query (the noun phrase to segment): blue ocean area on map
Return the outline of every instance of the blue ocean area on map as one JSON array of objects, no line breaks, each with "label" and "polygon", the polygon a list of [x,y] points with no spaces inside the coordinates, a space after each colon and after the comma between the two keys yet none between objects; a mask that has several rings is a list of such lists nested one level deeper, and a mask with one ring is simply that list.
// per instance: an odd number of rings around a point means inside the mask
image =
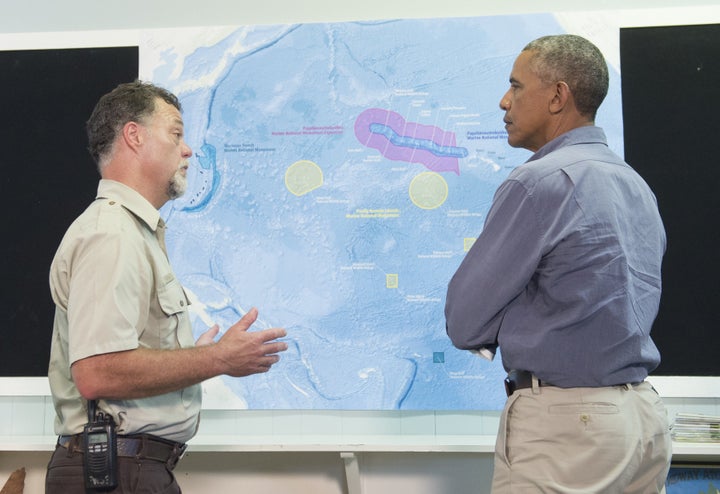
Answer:
[{"label": "blue ocean area on map", "polygon": [[[241,378],[222,378],[225,388],[250,409],[436,410],[498,410],[505,401],[500,355],[492,362],[454,348],[446,335],[443,313],[447,283],[482,228],[495,190],[509,172],[529,158],[529,152],[508,147],[498,102],[507,88],[512,62],[525,44],[540,35],[565,32],[552,14],[478,18],[406,20],[236,27],[213,37],[211,28],[168,34],[150,32],[139,50],[158,59],[147,78],[174,91],[182,100],[187,142],[193,149],[187,194],[161,209],[168,223],[167,245],[175,270],[193,302],[191,308],[196,336],[216,321],[224,331],[253,306],[260,310],[256,329],[279,326],[287,329],[289,349],[269,373]],[[608,107],[619,109],[619,77],[614,73]],[[620,127],[605,129],[613,140]]]}]

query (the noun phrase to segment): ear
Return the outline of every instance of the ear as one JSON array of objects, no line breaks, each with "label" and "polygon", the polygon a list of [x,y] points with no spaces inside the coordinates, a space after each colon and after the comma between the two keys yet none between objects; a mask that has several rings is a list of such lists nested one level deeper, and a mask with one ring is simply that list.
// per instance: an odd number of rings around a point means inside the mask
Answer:
[{"label": "ear", "polygon": [[559,113],[572,101],[572,94],[568,85],[568,84],[563,81],[558,81],[554,86],[554,93],[549,105],[550,113],[555,114]]},{"label": "ear", "polygon": [[137,150],[143,144],[144,138],[141,126],[137,123],[132,121],[126,123],[123,127],[122,131],[122,135],[123,141],[127,147],[133,150]]}]

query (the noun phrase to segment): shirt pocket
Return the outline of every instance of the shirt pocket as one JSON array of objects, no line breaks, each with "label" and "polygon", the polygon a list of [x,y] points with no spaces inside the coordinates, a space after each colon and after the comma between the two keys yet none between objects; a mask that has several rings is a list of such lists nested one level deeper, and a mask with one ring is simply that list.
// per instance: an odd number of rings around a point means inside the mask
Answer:
[{"label": "shirt pocket", "polygon": [[176,315],[186,311],[188,304],[188,300],[184,291],[178,279],[172,274],[167,274],[157,288],[158,302],[162,310],[168,317]]},{"label": "shirt pocket", "polygon": [[157,287],[157,301],[159,309],[156,315],[157,319],[155,324],[159,348],[173,348],[194,346],[187,309],[189,301],[179,281],[173,274],[169,273],[162,277]]}]

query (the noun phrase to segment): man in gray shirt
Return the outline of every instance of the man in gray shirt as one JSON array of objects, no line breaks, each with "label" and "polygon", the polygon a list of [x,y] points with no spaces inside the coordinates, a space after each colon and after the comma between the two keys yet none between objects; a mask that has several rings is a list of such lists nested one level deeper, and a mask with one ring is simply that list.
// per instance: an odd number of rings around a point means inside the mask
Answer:
[{"label": "man in gray shirt", "polygon": [[542,492],[632,493],[663,492],[672,452],[667,415],[661,400],[644,378],[658,365],[661,357],[649,334],[657,313],[661,290],[661,264],[667,241],[654,195],[642,178],[607,146],[603,130],[593,125],[596,113],[608,90],[608,67],[598,48],[577,35],[541,37],[527,45],[516,59],[510,78],[510,88],[500,101],[510,145],[535,152],[528,162],[515,169],[497,191],[482,232],[449,283],[446,306],[447,333],[456,347],[492,356],[498,347],[507,373],[508,398],[503,412],[496,446],[493,493]]}]

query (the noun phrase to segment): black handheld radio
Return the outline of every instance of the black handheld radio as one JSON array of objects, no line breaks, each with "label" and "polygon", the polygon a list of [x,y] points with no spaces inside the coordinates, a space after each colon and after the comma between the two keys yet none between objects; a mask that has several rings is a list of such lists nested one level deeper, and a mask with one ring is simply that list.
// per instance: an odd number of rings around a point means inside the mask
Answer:
[{"label": "black handheld radio", "polygon": [[82,438],[84,455],[83,463],[85,478],[85,485],[87,489],[104,490],[114,489],[117,485],[117,438],[115,424],[111,415],[100,412],[96,414],[96,400],[88,400],[88,422],[84,427]]}]

